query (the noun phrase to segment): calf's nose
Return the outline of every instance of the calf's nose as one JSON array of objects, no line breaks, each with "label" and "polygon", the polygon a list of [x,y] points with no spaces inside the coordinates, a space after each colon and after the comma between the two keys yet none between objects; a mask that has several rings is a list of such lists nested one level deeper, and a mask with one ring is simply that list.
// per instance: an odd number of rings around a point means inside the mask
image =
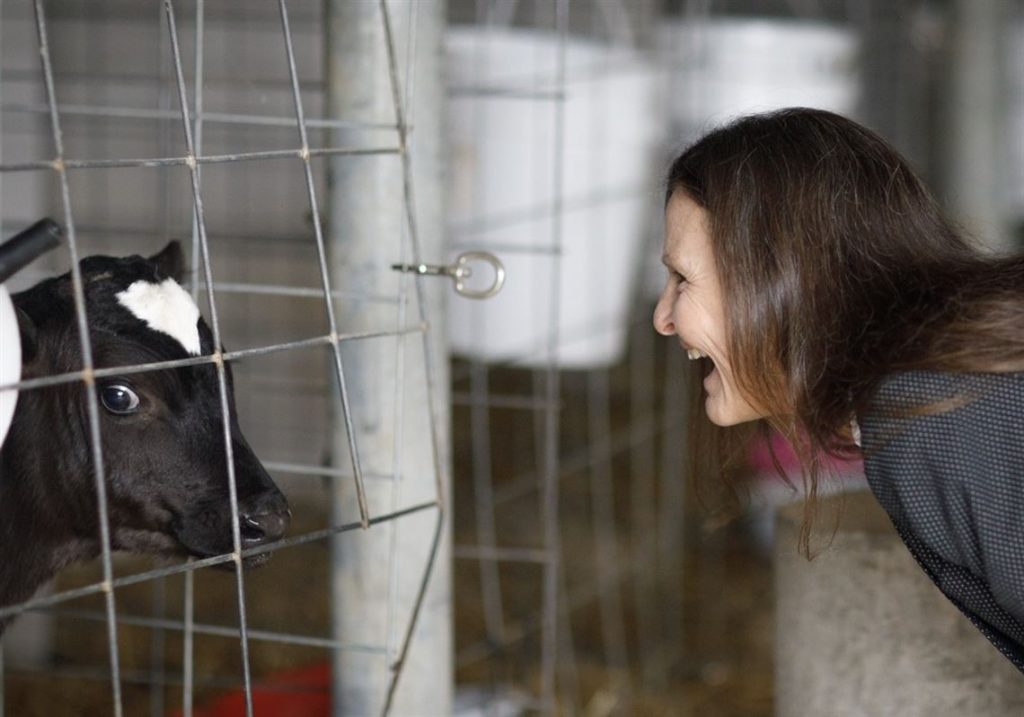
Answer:
[{"label": "calf's nose", "polygon": [[274,541],[283,537],[289,528],[291,514],[286,502],[279,492],[269,496],[257,498],[242,506],[239,514],[241,537],[245,544],[251,546]]}]

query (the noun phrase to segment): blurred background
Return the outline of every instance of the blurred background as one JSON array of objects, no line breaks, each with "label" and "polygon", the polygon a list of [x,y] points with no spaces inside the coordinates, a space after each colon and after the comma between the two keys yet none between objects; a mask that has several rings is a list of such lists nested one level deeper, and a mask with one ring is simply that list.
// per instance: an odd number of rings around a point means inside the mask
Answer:
[{"label": "blurred background", "polygon": [[[918,576],[884,521],[858,500],[864,486],[859,464],[836,464],[830,491],[849,495],[830,558],[798,559],[793,514],[801,496],[776,475],[764,444],[750,446],[750,506],[726,517],[698,505],[684,476],[685,359],[676,342],[654,334],[649,319],[661,286],[662,178],[672,158],[709,128],[739,114],[797,105],[836,110],[880,132],[907,157],[957,222],[993,252],[1024,249],[1024,2],[1013,0],[297,0],[291,2],[3,0],[0,4],[0,240],[46,215],[73,227],[78,254],[152,254],[176,237],[189,247],[191,288],[208,318],[212,293],[228,349],[279,347],[330,334],[324,303],[331,300],[342,333],[364,337],[337,344],[352,402],[341,403],[330,345],[295,346],[233,363],[240,420],[249,440],[293,505],[295,543],[246,577],[244,631],[233,574],[206,569],[119,583],[117,642],[110,640],[100,597],[68,597],[25,613],[3,638],[1,714],[245,714],[245,673],[256,714],[663,715],[936,714],[1010,714],[1024,696],[982,643],[967,676],[946,663],[915,672],[913,654],[940,651],[927,635],[882,628],[857,645],[842,636],[946,608],[911,581]],[[396,272],[394,263],[450,264],[463,252],[490,252],[505,267],[505,284],[491,299],[464,298],[447,279]],[[7,282],[12,293],[69,267],[67,250],[56,250]],[[45,592],[57,596],[101,580],[96,565],[66,569]],[[373,527],[354,530],[353,460],[360,460]],[[203,217],[195,216],[183,117],[200,159]],[[166,561],[117,555],[117,576],[144,575]],[[40,58],[39,26],[46,29],[56,105],[50,105]],[[472,258],[471,289],[495,278],[491,265]],[[60,125],[66,170],[55,171],[54,116]],[[208,242],[212,287],[201,279],[201,233]],[[942,612],[959,645],[978,637]],[[436,519],[445,527],[436,556],[430,548]],[[312,156],[302,154],[296,99]],[[113,653],[121,696],[111,691]],[[866,709],[865,694],[889,700]]]}]

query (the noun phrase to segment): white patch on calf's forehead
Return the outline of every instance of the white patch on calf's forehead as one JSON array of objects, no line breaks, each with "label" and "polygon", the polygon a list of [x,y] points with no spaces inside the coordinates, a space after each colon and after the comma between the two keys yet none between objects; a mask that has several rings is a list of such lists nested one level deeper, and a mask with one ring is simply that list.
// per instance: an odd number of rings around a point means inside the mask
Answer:
[{"label": "white patch on calf's forehead", "polygon": [[190,295],[172,279],[168,278],[159,284],[140,280],[133,283],[125,290],[115,295],[119,302],[152,329],[167,334],[179,342],[187,352],[193,355],[199,355],[201,351],[198,323],[200,312]]}]

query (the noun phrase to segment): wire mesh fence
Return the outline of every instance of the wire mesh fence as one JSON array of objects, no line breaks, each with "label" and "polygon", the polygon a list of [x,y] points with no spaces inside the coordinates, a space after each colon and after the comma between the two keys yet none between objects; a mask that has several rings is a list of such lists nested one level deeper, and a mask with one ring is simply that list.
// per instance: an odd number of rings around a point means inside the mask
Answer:
[{"label": "wire mesh fence", "polygon": [[[264,2],[7,0],[2,5],[0,191],[4,238],[46,214],[64,225],[67,249],[43,258],[9,282],[12,291],[72,267],[81,367],[19,381],[22,395],[66,386],[81,391],[100,533],[96,563],[65,569],[33,599],[0,607],[0,620],[17,615],[0,652],[0,712],[25,713],[271,714],[287,705],[346,714],[660,713],[704,708],[722,714],[767,714],[770,709],[770,575],[757,552],[738,553],[729,528],[700,519],[682,476],[685,390],[678,348],[652,334],[649,313],[658,287],[662,165],[671,152],[729,114],[783,104],[820,104],[865,120],[895,141],[932,180],[940,181],[939,130],[930,119],[947,7],[928,3],[546,0]],[[228,417],[233,399],[248,440],[293,507],[290,536],[271,544],[244,548],[235,476],[231,475],[231,550],[211,556],[159,560],[117,552],[105,507],[104,414],[93,387],[107,379],[161,373],[202,366],[216,375],[216,415]],[[185,285],[207,318],[216,350],[191,358],[111,366],[95,361],[78,259],[95,254],[150,255],[173,238],[185,238],[190,259]],[[499,254],[509,272],[502,294],[478,305],[449,295],[444,280],[394,271],[480,248]],[[221,420],[218,438],[234,474],[230,421]],[[273,551],[275,557],[259,570],[243,570],[245,561]]]},{"label": "wire mesh fence", "polygon": [[[306,118],[307,105],[322,113],[323,91],[310,103],[302,91],[323,44],[303,3],[298,34],[287,3],[247,10],[198,2],[104,5],[91,12],[60,2],[5,7],[5,28],[35,29],[38,45],[5,69],[4,110],[28,142],[7,141],[3,161],[6,227],[28,213],[56,211],[67,240],[83,360],[81,370],[21,382],[15,387],[24,392],[73,383],[83,384],[98,508],[100,573],[62,578],[44,595],[1,608],[3,618],[43,610],[51,638],[75,632],[88,642],[90,620],[105,629],[106,665],[75,654],[65,667],[37,663],[34,678],[107,680],[111,714],[137,713],[142,699],[155,715],[175,704],[192,715],[194,694],[211,685],[239,684],[246,714],[254,712],[254,646],[317,648],[322,660],[352,652],[368,657],[381,677],[354,699],[385,713],[391,705],[438,550],[443,520],[443,436],[436,427],[428,306],[416,279],[393,278],[335,291],[322,210],[327,162],[332,158],[381,157],[400,168],[389,190],[405,204],[404,218],[384,240],[391,261],[421,261],[412,199],[406,103],[411,96],[408,47],[398,48],[387,3],[372,4],[372,25],[392,87],[390,116],[376,124]],[[231,509],[232,552],[147,568],[113,556],[99,404],[94,387],[99,379],[206,365],[216,370]],[[78,260],[102,247],[117,254],[142,253],[148,241],[191,234],[191,288],[209,321],[214,352],[188,359],[96,367]],[[326,606],[325,625],[304,634],[250,619],[249,606],[258,602],[243,564],[261,553],[328,545],[336,555],[351,550],[342,534],[372,535],[386,531],[386,564],[372,567],[384,576],[382,597],[386,608],[380,629],[363,642],[338,628],[343,611],[359,612],[359,605]],[[229,371],[244,365],[235,376],[254,389],[240,412],[259,415],[271,430],[289,427],[274,416],[288,398],[299,394],[308,405],[284,408],[293,422],[312,407],[324,420],[300,422],[300,430],[319,432],[319,451],[288,433],[272,443],[292,449],[266,465],[299,501],[339,503],[323,527],[311,526],[275,544],[243,549],[236,484]],[[384,389],[386,412],[361,395],[354,410],[344,345],[375,343],[397,358]],[[412,427],[426,436],[411,448],[396,441],[386,456],[360,454],[360,443],[383,412],[395,436]],[[253,229],[271,213],[253,210],[269,198],[292,235],[276,257],[252,239]],[[240,40],[232,37],[235,18],[248,25],[246,38],[272,44],[254,68],[233,64]],[[226,671],[202,670],[202,653],[216,636],[234,641],[238,655]],[[234,592],[235,613],[208,621],[199,615],[205,590]],[[231,281],[244,257],[248,271],[316,279],[299,287],[277,280]],[[386,317],[373,327],[356,328],[351,316],[366,301],[384,307]],[[195,573],[216,564],[233,568],[233,589],[215,577],[216,588]],[[19,689],[7,689],[4,701],[15,713],[34,709]],[[154,589],[141,614],[131,614],[133,585]],[[365,124],[383,140],[345,142],[344,133]],[[410,553],[397,524],[415,524],[422,547]],[[417,5],[399,3],[406,41]],[[336,415],[338,447],[325,438],[328,411]],[[296,612],[303,612],[304,584],[290,586]],[[33,134],[43,117],[49,125],[49,143]],[[36,174],[24,193],[10,188],[23,176]],[[256,327],[238,321],[247,311],[258,315]],[[145,699],[127,688],[142,684],[151,688]],[[54,207],[45,186],[53,182],[59,200]],[[152,650],[135,650],[137,640],[152,641]],[[33,56],[42,60],[40,69],[21,64]],[[78,43],[99,41],[100,54]],[[367,272],[391,272],[386,266],[363,268]],[[274,271],[283,253],[290,266]],[[155,215],[139,221],[139,206]],[[218,41],[235,46],[220,55]],[[25,662],[15,649],[14,668]],[[11,199],[29,196],[27,207]]]}]

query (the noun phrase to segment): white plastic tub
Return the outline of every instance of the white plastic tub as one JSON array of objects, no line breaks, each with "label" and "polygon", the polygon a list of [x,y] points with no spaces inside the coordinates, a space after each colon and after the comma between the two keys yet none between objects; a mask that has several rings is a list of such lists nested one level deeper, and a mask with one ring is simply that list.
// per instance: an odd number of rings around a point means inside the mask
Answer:
[{"label": "white plastic tub", "polygon": [[681,133],[701,133],[740,115],[792,106],[803,106],[827,109],[849,116],[857,111],[860,97],[859,42],[854,31],[839,26],[798,20],[722,18],[667,23],[660,28],[658,39],[660,53],[669,70],[672,118]]},{"label": "white plastic tub", "polygon": [[[668,75],[673,150],[679,151],[713,128],[743,115],[794,106],[820,108],[855,117],[861,97],[858,36],[852,30],[829,24],[796,20],[739,18],[698,18],[664,23],[658,34],[659,55]],[[665,273],[655,257],[648,257],[645,267],[645,286],[650,297],[656,296],[664,285]]]},{"label": "white plastic tub", "polygon": [[[449,185],[449,217],[454,249],[484,249],[499,255],[507,270],[506,285],[496,297],[481,302],[454,298],[450,301],[449,334],[452,352],[487,361],[529,366],[545,365],[553,358],[562,368],[591,368],[614,363],[623,351],[633,281],[641,248],[650,185],[655,173],[652,163],[662,120],[653,108],[659,82],[656,70],[633,51],[576,39],[566,43],[566,80],[560,142],[556,128],[559,86],[556,74],[557,36],[540,31],[474,28],[451,28],[446,39],[450,94],[447,127],[452,163]],[[555,210],[555,160],[560,150],[563,174],[562,206]],[[561,257],[556,255],[556,225],[560,226]],[[555,334],[557,347],[553,356],[548,338]]]}]

